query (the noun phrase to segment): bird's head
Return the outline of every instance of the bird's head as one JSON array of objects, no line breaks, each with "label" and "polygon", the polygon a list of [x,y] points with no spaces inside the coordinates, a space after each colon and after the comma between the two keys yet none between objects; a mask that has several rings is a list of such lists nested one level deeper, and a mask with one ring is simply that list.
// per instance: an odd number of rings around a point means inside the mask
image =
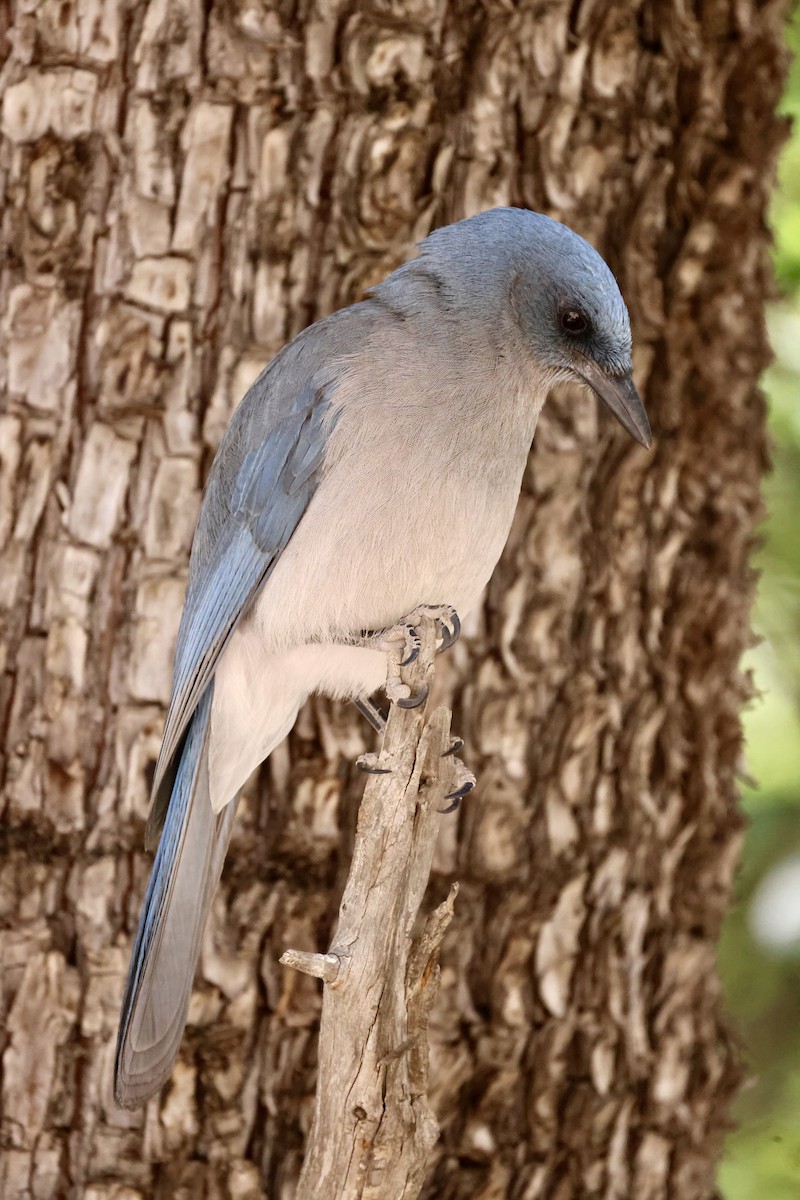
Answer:
[{"label": "bird's head", "polygon": [[460,277],[473,276],[473,303],[483,304],[485,315],[510,307],[511,319],[522,333],[522,345],[553,382],[569,380],[587,384],[601,399],[630,435],[647,448],[653,441],[646,412],[632,380],[630,324],[627,309],[614,276],[600,255],[585,240],[564,225],[543,215],[520,209],[502,208],[485,212],[434,233],[423,245],[423,258],[429,245],[434,258],[446,254],[451,263],[456,255]]}]

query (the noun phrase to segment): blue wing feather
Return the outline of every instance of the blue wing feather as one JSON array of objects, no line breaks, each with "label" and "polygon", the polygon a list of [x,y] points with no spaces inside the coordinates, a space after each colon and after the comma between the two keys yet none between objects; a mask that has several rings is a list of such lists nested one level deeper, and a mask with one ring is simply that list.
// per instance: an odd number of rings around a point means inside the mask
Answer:
[{"label": "blue wing feather", "polygon": [[[145,842],[151,848],[157,840],[168,805],[175,764],[190,719],[213,676],[217,662],[234,630],[253,602],[302,517],[317,486],[328,433],[332,425],[329,389],[307,385],[288,408],[265,431],[263,418],[254,431],[246,426],[249,395],[242,404],[243,420],[232,423],[212,471],[205,511],[213,492],[215,510],[207,525],[214,531],[211,538],[201,519],[193,551],[186,601],[178,635],[171,699],[154,780],[152,805]],[[256,431],[261,440],[247,449]]]},{"label": "blue wing feather", "polygon": [[155,778],[146,842],[158,848],[138,928],[123,1001],[115,1067],[115,1096],[119,1104],[135,1107],[167,1080],[180,1044],[207,913],[221,870],[235,818],[236,798],[217,816],[212,812],[208,766],[215,669],[226,644],[257,595],[307,509],[322,475],[327,437],[335,422],[331,387],[316,385],[317,370],[332,371],[327,341],[338,317],[317,327],[313,339],[298,338],[262,373],[236,412],[215,458],[193,544],[186,600],[177,642],[172,693]]}]

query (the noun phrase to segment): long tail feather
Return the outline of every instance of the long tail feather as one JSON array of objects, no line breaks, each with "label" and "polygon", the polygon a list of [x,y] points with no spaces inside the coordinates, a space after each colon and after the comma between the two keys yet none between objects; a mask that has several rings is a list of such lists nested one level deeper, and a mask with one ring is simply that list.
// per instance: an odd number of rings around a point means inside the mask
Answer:
[{"label": "long tail feather", "polygon": [[235,817],[236,799],[218,817],[212,812],[208,779],[208,735],[214,684],[208,687],[193,716],[183,746],[170,801],[138,927],[123,1000],[115,1066],[115,1102],[124,1107],[137,1107],[162,1086],[169,1077],[182,1037],[207,914],[221,872]]}]

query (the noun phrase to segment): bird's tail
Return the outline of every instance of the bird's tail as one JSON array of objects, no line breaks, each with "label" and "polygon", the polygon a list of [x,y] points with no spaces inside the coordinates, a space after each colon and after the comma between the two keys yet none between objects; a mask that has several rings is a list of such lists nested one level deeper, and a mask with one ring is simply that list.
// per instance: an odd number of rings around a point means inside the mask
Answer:
[{"label": "bird's tail", "polygon": [[209,792],[208,767],[208,738],[213,691],[213,682],[206,690],[187,731],[136,936],[124,994],[116,1053],[114,1094],[117,1105],[134,1108],[159,1089],[168,1078],[181,1041],[207,914],[218,882],[233,827],[237,803],[236,799],[218,815],[213,814]]}]

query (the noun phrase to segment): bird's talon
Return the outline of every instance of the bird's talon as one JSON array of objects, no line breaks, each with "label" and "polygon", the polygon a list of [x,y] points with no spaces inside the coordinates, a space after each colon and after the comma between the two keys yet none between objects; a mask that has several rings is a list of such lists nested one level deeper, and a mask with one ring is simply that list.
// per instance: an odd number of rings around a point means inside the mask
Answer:
[{"label": "bird's talon", "polygon": [[438,648],[437,653],[442,653],[451,648],[459,638],[461,630],[461,623],[457,613],[453,608],[447,620],[440,619],[438,623],[442,642],[441,646]]},{"label": "bird's talon", "polygon": [[453,792],[446,794],[444,798],[448,800],[451,799],[460,802],[475,786],[476,782],[474,778],[470,778]]},{"label": "bird's talon", "polygon": [[444,752],[442,753],[441,757],[446,757],[456,755],[464,748],[464,740],[458,737],[454,737],[449,748]]},{"label": "bird's talon", "polygon": [[429,693],[429,689],[426,685],[419,693],[400,699],[396,701],[398,707],[405,709],[415,709],[425,702]]},{"label": "bird's talon", "polygon": [[408,651],[406,658],[400,661],[400,667],[412,664],[418,658],[421,647],[421,637],[419,631],[412,623],[408,623],[399,627],[402,634]]},{"label": "bird's talon", "polygon": [[439,809],[438,812],[442,815],[448,815],[458,810],[461,805],[461,797],[456,797],[447,807]]},{"label": "bird's talon", "polygon": [[379,756],[373,753],[367,753],[360,756],[356,761],[357,768],[364,773],[378,775],[392,773],[391,768],[378,766]]}]

